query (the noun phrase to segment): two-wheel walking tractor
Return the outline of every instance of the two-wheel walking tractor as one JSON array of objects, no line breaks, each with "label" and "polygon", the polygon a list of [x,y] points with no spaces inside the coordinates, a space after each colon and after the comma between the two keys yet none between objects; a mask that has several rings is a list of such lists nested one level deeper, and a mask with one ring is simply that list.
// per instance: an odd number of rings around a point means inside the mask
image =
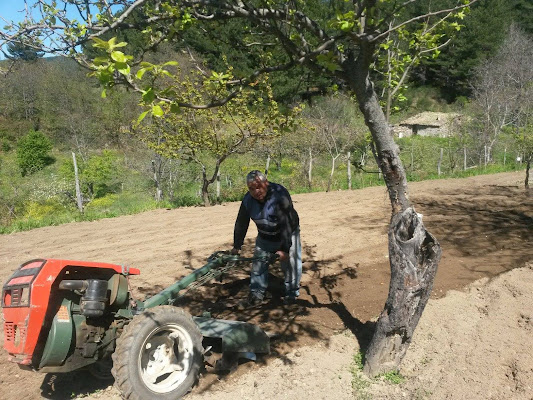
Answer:
[{"label": "two-wheel walking tractor", "polygon": [[202,284],[241,263],[252,259],[217,251],[209,258],[207,264],[155,295],[143,301],[135,301],[129,288],[128,276],[141,273],[137,269],[106,263],[48,259],[31,260],[21,265],[3,287],[2,300],[4,319],[4,348],[9,352],[9,359],[24,368],[50,373],[67,372],[90,366],[97,369],[112,359],[112,374],[123,397],[127,399],[178,399],[189,391],[197,379],[204,364],[203,338],[221,339],[221,352],[232,355],[269,352],[269,337],[257,326],[249,323],[192,316],[181,308],[172,305],[185,291]]}]

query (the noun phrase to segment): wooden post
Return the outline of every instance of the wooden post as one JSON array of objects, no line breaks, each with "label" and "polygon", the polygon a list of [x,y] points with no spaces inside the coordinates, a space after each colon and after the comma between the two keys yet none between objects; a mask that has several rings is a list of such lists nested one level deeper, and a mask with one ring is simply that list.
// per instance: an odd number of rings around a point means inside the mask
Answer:
[{"label": "wooden post", "polygon": [[411,174],[414,174],[414,144],[412,141],[411,152]]},{"label": "wooden post", "polygon": [[75,183],[76,193],[77,205],[80,212],[81,213],[83,213],[83,204],[81,192],[77,165],[76,158],[76,156],[74,152],[72,152],[75,176]]},{"label": "wooden post", "polygon": [[441,173],[441,165],[443,157],[443,148],[440,148],[440,156],[438,162],[438,174],[440,177]]},{"label": "wooden post", "polygon": [[506,164],[506,150],[508,149],[504,148],[504,163],[503,161],[505,167]]},{"label": "wooden post", "polygon": [[348,189],[351,190],[352,188],[352,182],[351,163],[351,153],[349,150],[347,153],[347,166],[348,184]]},{"label": "wooden post", "polygon": [[309,149],[309,159],[308,178],[308,183],[310,189],[312,185],[312,172],[313,158],[312,151],[313,150]]}]

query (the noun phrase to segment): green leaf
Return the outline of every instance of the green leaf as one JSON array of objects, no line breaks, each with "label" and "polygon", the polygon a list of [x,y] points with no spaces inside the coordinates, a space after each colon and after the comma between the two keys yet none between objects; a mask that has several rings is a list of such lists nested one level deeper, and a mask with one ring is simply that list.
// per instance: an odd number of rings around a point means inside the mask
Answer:
[{"label": "green leaf", "polygon": [[99,65],[103,65],[105,64],[110,60],[106,57],[96,57],[93,61],[94,64],[98,66]]},{"label": "green leaf", "polygon": [[149,111],[148,110],[144,112],[139,115],[137,122],[139,123],[145,118]]},{"label": "green leaf", "polygon": [[180,113],[181,110],[180,109],[179,105],[175,103],[171,103],[170,110],[173,113]]},{"label": "green leaf", "polygon": [[105,98],[107,97],[106,93],[106,89],[104,89],[101,93],[101,98]]},{"label": "green leaf", "polygon": [[120,51],[114,51],[111,53],[111,57],[114,61],[122,63],[125,63],[127,60],[126,56]]},{"label": "green leaf", "polygon": [[152,108],[152,115],[156,116],[157,117],[162,117],[164,114],[164,112],[162,108],[158,105],[154,105]]},{"label": "green leaf", "polygon": [[141,80],[143,76],[147,70],[144,68],[142,68],[138,70],[136,74],[137,79]]},{"label": "green leaf", "polygon": [[145,103],[151,103],[154,101],[155,97],[155,93],[153,90],[153,88],[150,88],[143,92],[142,98]]},{"label": "green leaf", "polygon": [[129,75],[130,71],[130,66],[126,63],[116,63],[116,67],[117,71],[123,75]]}]

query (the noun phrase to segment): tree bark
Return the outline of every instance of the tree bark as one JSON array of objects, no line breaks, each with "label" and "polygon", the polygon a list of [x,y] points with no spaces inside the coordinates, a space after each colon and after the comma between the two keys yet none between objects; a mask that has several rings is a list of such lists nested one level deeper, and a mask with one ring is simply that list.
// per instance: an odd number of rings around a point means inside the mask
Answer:
[{"label": "tree bark", "polygon": [[221,196],[221,188],[220,175],[220,170],[218,170],[216,177],[216,194],[217,202],[220,203],[221,201],[220,194]]},{"label": "tree bark", "polygon": [[397,370],[409,346],[414,331],[429,297],[440,257],[440,246],[434,237],[424,228],[421,218],[411,206],[408,196],[406,174],[399,156],[399,149],[394,140],[369,76],[369,67],[374,49],[371,44],[362,43],[360,53],[356,60],[349,59],[344,66],[347,73],[345,79],[355,93],[360,109],[365,118],[365,122],[371,133],[375,147],[375,155],[387,187],[392,209],[391,221],[389,228],[389,256],[391,272],[391,281],[388,298],[384,309],[376,325],[376,330],[366,353],[364,370],[368,375],[373,376],[386,371]]},{"label": "tree bark", "polygon": [[329,178],[328,181],[327,188],[326,192],[329,192],[331,189],[332,180],[335,168],[335,166],[336,160],[338,156],[336,157],[332,157],[332,165]]},{"label": "tree bark", "polygon": [[529,189],[529,178],[531,162],[533,156],[530,155],[527,159],[526,169],[525,184],[525,188],[528,189]]},{"label": "tree bark", "polygon": [[265,177],[267,177],[268,179],[268,175],[270,166],[270,163],[271,159],[270,152],[267,156],[266,164],[265,169]]},{"label": "tree bark", "polygon": [[153,178],[155,186],[155,190],[156,188],[154,199],[155,197],[156,202],[160,202],[162,200],[163,196],[163,192],[161,188],[161,156],[156,154],[157,160],[157,164],[155,159],[151,161],[152,166]]},{"label": "tree bark", "polygon": [[76,156],[74,152],[72,152],[73,162],[75,177],[75,185],[77,204],[80,213],[83,213],[83,205],[82,196],[80,188],[80,184],[77,165]]},{"label": "tree bark", "polygon": [[397,369],[407,350],[416,327],[431,293],[434,278],[441,255],[441,250],[437,240],[423,227],[421,215],[415,212],[414,208],[410,207],[402,213],[395,216],[389,230],[389,254],[391,266],[391,278],[388,297],[384,309],[381,314],[371,343],[366,353],[364,370],[368,375],[373,376],[391,370]]}]

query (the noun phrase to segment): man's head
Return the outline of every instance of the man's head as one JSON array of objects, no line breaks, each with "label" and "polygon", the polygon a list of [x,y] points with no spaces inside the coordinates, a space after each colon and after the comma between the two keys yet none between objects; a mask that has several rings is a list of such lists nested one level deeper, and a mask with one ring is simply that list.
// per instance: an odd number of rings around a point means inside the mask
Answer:
[{"label": "man's head", "polygon": [[246,178],[248,189],[252,197],[258,201],[263,202],[266,196],[267,192],[268,185],[268,181],[265,175],[261,172],[257,170],[252,170],[254,171],[249,172]]}]

